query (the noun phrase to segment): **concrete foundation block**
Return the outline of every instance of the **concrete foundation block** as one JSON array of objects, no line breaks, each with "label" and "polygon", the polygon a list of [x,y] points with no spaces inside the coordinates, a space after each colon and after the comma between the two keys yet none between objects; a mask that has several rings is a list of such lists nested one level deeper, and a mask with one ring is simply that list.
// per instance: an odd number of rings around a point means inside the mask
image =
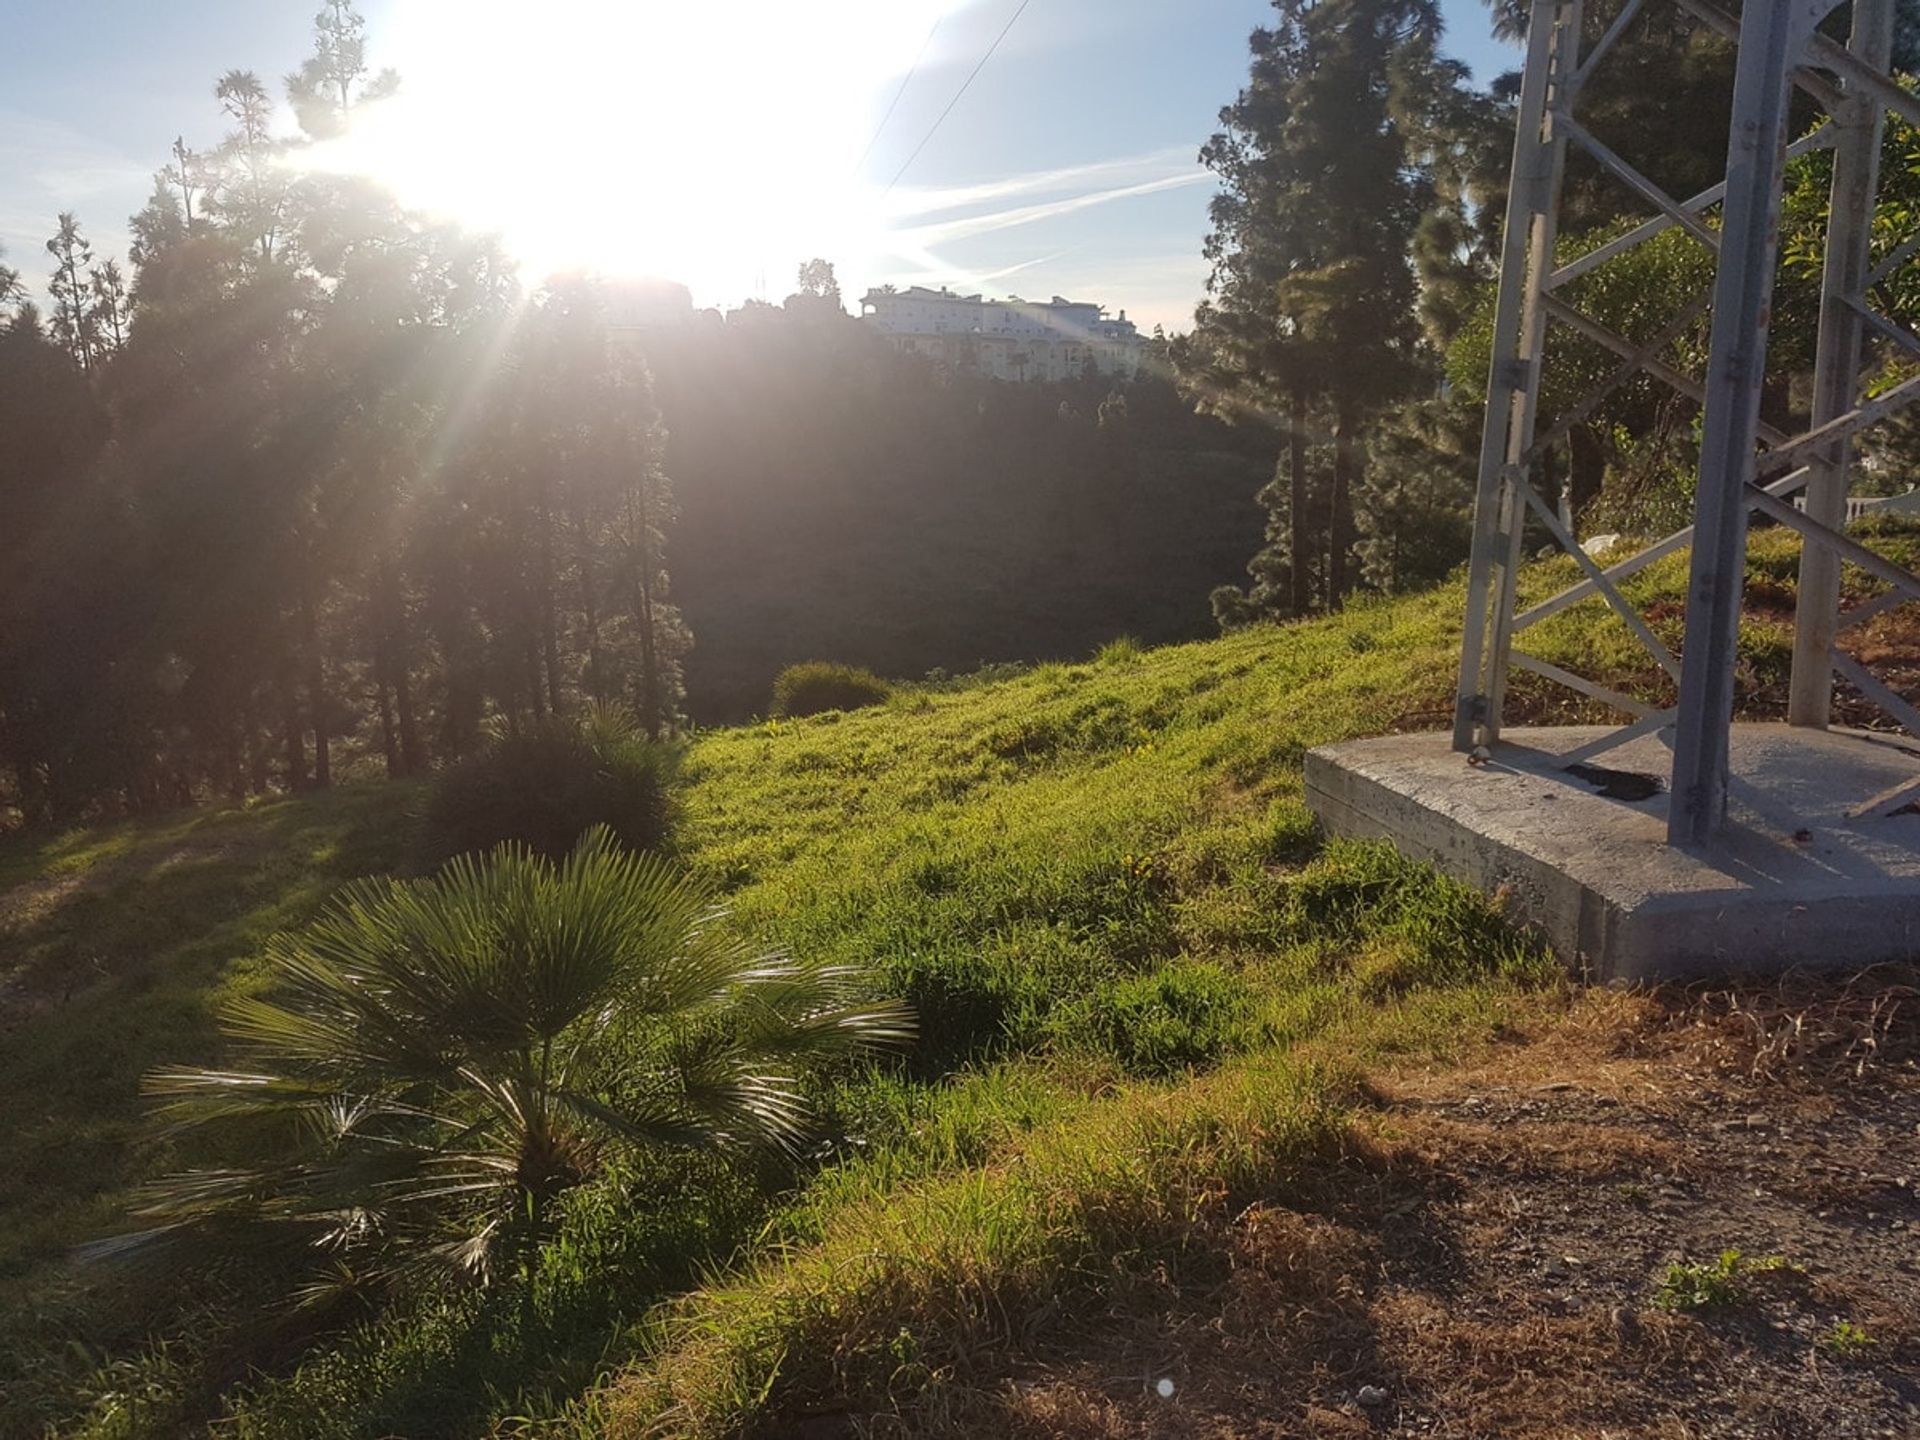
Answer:
[{"label": "concrete foundation block", "polygon": [[1502,895],[1515,919],[1536,927],[1566,961],[1598,980],[1664,979],[1727,971],[1856,966],[1920,954],[1920,788],[1920,746],[1904,737],[1756,724],[1733,727],[1729,823],[1709,851],[1682,851],[1665,844],[1671,752],[1663,731],[1596,756],[1590,764],[1658,779],[1659,791],[1638,800],[1611,798],[1566,768],[1568,755],[1609,732],[1604,726],[1509,730],[1484,764],[1472,764],[1441,734],[1391,736],[1321,747],[1305,757],[1306,798],[1325,829],[1336,836],[1381,837],[1463,881]]}]

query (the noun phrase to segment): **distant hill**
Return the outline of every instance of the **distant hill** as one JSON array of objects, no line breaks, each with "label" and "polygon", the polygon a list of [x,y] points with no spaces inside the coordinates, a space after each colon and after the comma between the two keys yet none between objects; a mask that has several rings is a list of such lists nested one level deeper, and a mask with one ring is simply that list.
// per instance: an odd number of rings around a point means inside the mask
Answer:
[{"label": "distant hill", "polygon": [[807,659],[846,660],[901,679],[968,671],[985,662],[1067,659],[1122,633],[1156,644],[1213,634],[1210,590],[1243,580],[1267,519],[1254,497],[1271,474],[1276,441],[1263,427],[1233,428],[1193,413],[1164,378],[1021,385],[945,373],[921,358],[894,354],[853,322],[804,327],[781,315],[754,326],[701,327],[656,338],[649,349],[668,439],[668,468],[681,514],[668,539],[668,568],[695,643],[686,665],[689,713],[701,723],[730,723],[765,710],[772,677],[785,665]]}]

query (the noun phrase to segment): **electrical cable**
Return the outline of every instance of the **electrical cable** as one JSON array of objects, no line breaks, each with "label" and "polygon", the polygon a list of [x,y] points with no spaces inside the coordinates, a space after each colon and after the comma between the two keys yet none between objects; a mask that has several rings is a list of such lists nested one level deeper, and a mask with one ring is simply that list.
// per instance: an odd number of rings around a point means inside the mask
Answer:
[{"label": "electrical cable", "polygon": [[874,130],[853,169],[855,174],[859,172],[887,125],[906,89],[914,77],[933,37],[940,27],[943,17],[937,14],[934,22],[927,32],[917,52]]},{"label": "electrical cable", "polygon": [[891,192],[955,107],[1032,1],[1022,0],[1010,18],[929,129],[896,172],[883,193],[882,198]]}]

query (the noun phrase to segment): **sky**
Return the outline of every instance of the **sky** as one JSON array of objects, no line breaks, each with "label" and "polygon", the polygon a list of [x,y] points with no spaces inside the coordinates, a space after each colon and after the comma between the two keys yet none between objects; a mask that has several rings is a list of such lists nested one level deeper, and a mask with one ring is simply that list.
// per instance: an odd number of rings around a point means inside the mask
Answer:
[{"label": "sky", "polygon": [[[349,139],[300,155],[303,166],[375,174],[416,208],[500,233],[530,281],[549,268],[582,265],[611,274],[656,274],[688,284],[700,306],[782,299],[810,255],[832,259],[850,301],[880,282],[1098,301],[1147,327],[1185,328],[1203,289],[1208,176],[1195,157],[1247,73],[1247,36],[1270,11],[1266,0],[834,0],[361,0],[373,65],[400,70],[400,97],[361,114]],[[76,211],[100,256],[124,250],[126,217],[142,204],[175,136],[209,149],[223,133],[212,84],[228,68],[254,69],[273,87],[309,53],[316,0],[89,0],[9,0],[0,64],[0,248],[30,282],[45,282],[44,241],[61,209]],[[1444,0],[1448,49],[1484,79],[1517,65],[1517,53],[1490,38],[1483,0]]]}]

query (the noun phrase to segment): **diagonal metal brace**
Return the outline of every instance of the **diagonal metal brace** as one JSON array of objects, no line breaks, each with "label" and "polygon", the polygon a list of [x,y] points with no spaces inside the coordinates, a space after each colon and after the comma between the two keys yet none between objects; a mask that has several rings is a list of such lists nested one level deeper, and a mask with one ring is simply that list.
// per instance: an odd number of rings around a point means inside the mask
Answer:
[{"label": "diagonal metal brace", "polygon": [[1655,661],[1677,682],[1681,679],[1680,667],[1634,606],[1628,602],[1605,573],[1574,539],[1553,511],[1529,485],[1521,488],[1526,500],[1555,539],[1574,559]]},{"label": "diagonal metal brace", "polygon": [[1654,713],[1654,707],[1637,699],[1606,687],[1527,652],[1515,649],[1510,652],[1511,663],[1635,717],[1644,718]]},{"label": "diagonal metal brace", "polygon": [[1719,236],[1701,220],[1607,146],[1571,116],[1563,113],[1556,116],[1557,122],[1565,128],[1567,136],[1585,149],[1619,180],[1716,254],[1720,247]]},{"label": "diagonal metal brace", "polygon": [[1806,540],[1827,546],[1869,573],[1915,599],[1920,599],[1920,579],[1861,543],[1821,524],[1757,486],[1748,485],[1748,499],[1753,508],[1796,531]]},{"label": "diagonal metal brace", "polygon": [[[1619,562],[1605,567],[1603,573],[1611,580],[1625,579],[1660,560],[1687,548],[1692,543],[1694,528],[1689,525]],[[1595,595],[1598,589],[1592,580],[1583,580],[1521,613],[1513,623],[1517,633]],[[1776,496],[1788,495],[1805,484],[1811,471],[1803,467],[1764,486],[1766,493]]]},{"label": "diagonal metal brace", "polygon": [[[1639,360],[1641,348],[1552,295],[1543,295],[1540,302],[1549,315],[1606,349],[1622,357]],[[1703,384],[1662,361],[1652,359],[1639,362],[1647,373],[1697,404],[1705,405],[1706,393]],[[1758,433],[1771,445],[1777,445],[1789,439],[1785,433],[1763,422],[1758,425]]]},{"label": "diagonal metal brace", "polygon": [[[1545,289],[1557,289],[1673,227],[1677,222],[1663,213],[1586,253],[1551,272],[1542,284]],[[1787,154],[1790,159],[1833,145],[1834,134],[1831,121],[1823,121],[1816,129],[1790,145]],[[1703,212],[1724,199],[1726,182],[1722,181],[1679,203],[1680,208],[1692,213]]]}]

